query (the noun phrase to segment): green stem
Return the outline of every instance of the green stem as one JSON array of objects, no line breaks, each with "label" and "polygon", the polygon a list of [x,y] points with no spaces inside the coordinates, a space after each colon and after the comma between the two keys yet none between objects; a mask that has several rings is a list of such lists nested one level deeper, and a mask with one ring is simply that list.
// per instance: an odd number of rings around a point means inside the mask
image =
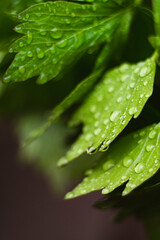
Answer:
[{"label": "green stem", "polygon": [[158,59],[159,55],[158,51],[155,51],[151,58],[152,60],[156,62]]}]

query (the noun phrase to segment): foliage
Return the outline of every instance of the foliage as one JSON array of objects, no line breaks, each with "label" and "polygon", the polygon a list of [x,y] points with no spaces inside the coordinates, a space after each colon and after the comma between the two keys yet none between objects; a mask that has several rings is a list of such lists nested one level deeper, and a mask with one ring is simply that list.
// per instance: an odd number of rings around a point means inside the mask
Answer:
[{"label": "foliage", "polygon": [[[102,190],[102,194],[110,194],[109,200],[105,201],[107,206],[115,207],[112,201],[121,207],[133,205],[131,212],[137,213],[137,205],[129,198],[139,201],[139,196],[151,196],[152,192],[144,189],[154,189],[158,192],[159,188],[155,187],[154,178],[158,179],[155,186],[159,186],[158,172],[160,165],[160,144],[159,139],[160,131],[159,94],[160,86],[159,82],[160,48],[160,2],[156,0],[149,1],[133,0],[97,0],[53,1],[47,2],[42,0],[28,1],[1,1],[0,29],[2,36],[0,43],[0,78],[4,73],[0,105],[0,112],[6,115],[11,114],[14,119],[19,119],[17,131],[20,137],[26,144],[22,151],[22,156],[28,156],[50,179],[52,171],[57,177],[53,177],[55,182],[67,182],[68,177],[79,176],[88,168],[87,175],[75,189],[67,194],[65,198],[73,198],[97,190]],[[62,179],[55,169],[55,162],[59,159],[58,166],[66,165],[74,159],[80,157],[81,161],[72,162],[70,170],[62,170]],[[116,189],[121,186],[122,195],[129,195],[122,198],[118,191],[118,200],[114,198]],[[149,212],[143,215],[149,225]],[[37,116],[35,121],[27,115],[33,115]],[[46,84],[41,86],[35,84],[35,79],[40,84]],[[15,33],[11,30],[16,24]],[[67,122],[72,129],[66,127]],[[8,25],[7,32],[4,23]],[[12,45],[9,50],[8,54],[8,45]],[[154,221],[158,218],[153,216]],[[53,107],[52,111],[48,112]]]}]

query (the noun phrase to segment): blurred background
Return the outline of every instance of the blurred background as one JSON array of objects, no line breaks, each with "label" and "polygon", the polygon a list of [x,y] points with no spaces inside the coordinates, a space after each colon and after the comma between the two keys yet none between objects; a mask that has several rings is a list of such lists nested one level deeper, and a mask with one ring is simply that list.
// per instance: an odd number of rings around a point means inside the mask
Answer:
[{"label": "blurred background", "polygon": [[[17,151],[19,147],[19,144],[12,121],[5,119],[1,119],[0,124],[0,152],[1,162],[0,185],[1,192],[0,205],[1,210],[0,219],[0,239],[5,240],[45,240],[43,239],[52,240],[54,239],[59,240],[67,239],[66,240],[118,240],[124,239],[122,240],[146,240],[143,224],[133,217],[131,217],[121,223],[117,224],[113,220],[117,212],[115,211],[103,211],[96,209],[92,206],[96,200],[100,198],[100,193],[94,193],[72,200],[63,200],[64,194],[55,192],[44,176],[37,170],[31,166],[21,164],[20,160],[17,156]],[[72,187],[71,185],[69,186],[65,186],[66,189]]]}]

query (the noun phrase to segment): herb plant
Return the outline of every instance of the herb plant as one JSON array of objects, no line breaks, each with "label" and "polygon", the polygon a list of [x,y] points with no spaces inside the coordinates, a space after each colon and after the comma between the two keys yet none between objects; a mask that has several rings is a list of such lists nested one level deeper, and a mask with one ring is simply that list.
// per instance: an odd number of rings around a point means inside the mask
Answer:
[{"label": "herb plant", "polygon": [[[77,187],[66,195],[67,200],[97,190],[102,190],[102,194],[109,194],[105,200],[99,202],[95,205],[102,208],[115,207],[123,209],[119,217],[123,217],[131,213],[143,218],[146,224],[150,239],[160,239],[160,232],[158,227],[160,219],[160,199],[159,188],[160,180],[158,172],[160,165],[160,120],[159,94],[160,86],[159,82],[160,32],[160,1],[156,0],[149,1],[135,0],[95,0],[55,1],[51,2],[39,1],[15,1],[1,2],[2,15],[0,25],[2,36],[0,40],[0,60],[1,64],[0,71],[3,82],[1,98],[2,103],[10,96],[11,101],[21,92],[22,105],[19,110],[20,115],[28,115],[32,108],[38,120],[50,109],[53,101],[54,108],[41,124],[36,120],[34,129],[29,136],[25,126],[25,120],[18,124],[23,137],[27,135],[24,152],[32,158],[39,157],[42,169],[52,170],[52,158],[55,153],[54,146],[60,151],[55,158],[59,157],[58,166],[60,167],[83,155],[82,167],[87,168],[87,175]],[[1,105],[1,112],[17,112],[17,105],[9,104],[4,111]],[[74,139],[63,144],[68,135],[74,135]],[[7,21],[8,31],[4,30],[3,20]],[[36,80],[37,84],[46,84],[39,87],[32,83]],[[36,97],[37,104],[30,106]],[[69,121],[70,130],[64,125]],[[16,82],[28,81],[30,84]],[[12,31],[12,26],[15,26],[15,32]],[[60,140],[56,141],[60,134]],[[76,165],[72,171],[76,171]],[[56,106],[56,102],[61,102]]]}]

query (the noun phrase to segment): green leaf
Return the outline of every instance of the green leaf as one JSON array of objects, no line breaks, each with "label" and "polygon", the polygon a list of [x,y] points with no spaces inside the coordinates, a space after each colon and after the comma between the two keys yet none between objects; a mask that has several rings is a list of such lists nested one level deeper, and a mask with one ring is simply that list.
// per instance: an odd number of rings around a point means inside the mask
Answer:
[{"label": "green leaf", "polygon": [[153,4],[154,15],[155,27],[157,36],[160,36],[160,1],[158,0],[152,0]]},{"label": "green leaf", "polygon": [[150,42],[154,49],[160,49],[160,1],[158,0],[152,0],[153,6],[153,13],[155,26],[156,36],[151,36],[149,39]]},{"label": "green leaf", "polygon": [[105,3],[83,4],[57,1],[59,2],[50,2],[33,6],[20,14],[19,17],[24,23],[16,27],[16,31],[25,35],[14,44],[10,51],[13,52],[18,52],[12,64],[9,68],[4,78],[4,82],[11,82],[22,81],[35,76],[39,76],[38,83],[42,84],[56,77],[63,71],[69,67],[85,52],[90,48],[111,41],[114,33],[119,27],[124,15],[127,14],[129,10],[119,6],[110,0]]},{"label": "green leaf", "polygon": [[94,170],[90,171],[91,175],[85,178],[72,192],[67,194],[65,198],[71,198],[91,192],[96,190],[103,189],[102,192],[104,194],[111,192],[116,188],[126,182],[127,182],[126,186],[122,194],[125,195],[129,193],[138,186],[151,177],[156,173],[160,166],[159,155],[160,157],[160,122],[159,124],[155,124],[137,132],[128,135],[112,145],[110,149],[101,162]]},{"label": "green leaf", "polygon": [[0,12],[1,10],[14,15],[27,8],[34,4],[36,4],[46,2],[46,0],[24,0],[26,1],[20,0],[6,0],[8,1],[4,0],[1,0],[0,3]]},{"label": "green leaf", "polygon": [[131,22],[133,15],[132,17],[132,12],[128,12],[122,17],[120,23],[119,22],[119,27],[114,33],[112,41],[106,44],[103,48],[96,61],[95,65],[95,69],[102,68],[100,67],[105,66],[107,67],[110,62],[111,59],[116,56],[117,58],[122,51],[123,51],[123,47],[127,40]]},{"label": "green leaf", "polygon": [[72,145],[71,149],[67,152],[66,156],[59,161],[59,166],[66,164],[86,151],[91,154],[96,152],[99,148],[99,151],[105,151],[109,145],[125,127],[132,118],[132,117],[136,118],[142,110],[146,102],[151,95],[153,90],[153,86],[156,66],[154,59],[150,58],[143,62],[138,63],[133,65],[129,64],[124,64],[106,73],[104,77],[100,83],[96,86],[94,90],[75,114],[71,122],[71,125],[75,125],[82,122],[84,124],[83,128],[83,132],[76,142]]},{"label": "green leaf", "polygon": [[[107,66],[114,55],[116,53],[117,53],[122,50],[123,47],[122,47],[125,42],[127,38],[130,24],[132,17],[133,16],[129,13],[128,15],[126,14],[121,21],[122,26],[114,33],[114,37],[113,41],[105,45],[101,52],[100,53],[95,63],[94,69],[92,74],[81,82],[58,106],[53,109],[51,113],[50,113],[46,123],[43,124],[40,128],[33,131],[30,135],[27,142],[30,142],[44,134],[45,131],[50,127],[52,123],[56,120],[70,107],[77,102],[79,102],[84,96],[93,86],[103,71]],[[121,48],[119,49],[120,44]]]},{"label": "green leaf", "polygon": [[81,100],[84,95],[88,92],[100,76],[102,72],[103,69],[101,69],[94,72],[88,77],[85,79],[79,84],[77,86],[60,104],[53,109],[45,123],[39,128],[31,133],[26,143],[30,142],[43,135],[46,130],[51,126],[53,122],[57,120],[67,109],[77,102]]}]

